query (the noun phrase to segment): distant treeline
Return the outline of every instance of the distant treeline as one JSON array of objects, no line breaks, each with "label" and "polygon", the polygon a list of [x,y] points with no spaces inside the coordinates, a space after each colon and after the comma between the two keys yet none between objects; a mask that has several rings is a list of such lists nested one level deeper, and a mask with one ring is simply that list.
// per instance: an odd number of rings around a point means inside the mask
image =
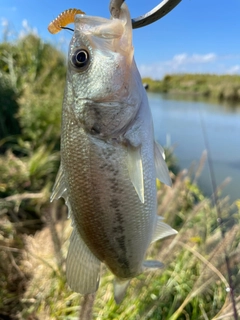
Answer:
[{"label": "distant treeline", "polygon": [[154,80],[150,78],[143,78],[143,83],[148,84],[148,90],[152,92],[168,93],[181,94],[194,95],[221,100],[236,102],[240,101],[240,75],[224,75],[202,74],[173,74],[171,75],[167,75],[161,80]]}]

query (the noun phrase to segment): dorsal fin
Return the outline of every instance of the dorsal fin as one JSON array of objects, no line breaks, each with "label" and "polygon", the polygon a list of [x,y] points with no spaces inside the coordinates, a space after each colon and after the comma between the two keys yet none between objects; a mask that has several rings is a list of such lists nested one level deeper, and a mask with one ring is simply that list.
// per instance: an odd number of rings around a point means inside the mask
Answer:
[{"label": "dorsal fin", "polygon": [[173,235],[179,233],[174,229],[172,228],[167,224],[161,221],[164,219],[162,217],[158,217],[157,224],[153,235],[152,242],[154,242],[160,239],[164,238],[168,236]]}]

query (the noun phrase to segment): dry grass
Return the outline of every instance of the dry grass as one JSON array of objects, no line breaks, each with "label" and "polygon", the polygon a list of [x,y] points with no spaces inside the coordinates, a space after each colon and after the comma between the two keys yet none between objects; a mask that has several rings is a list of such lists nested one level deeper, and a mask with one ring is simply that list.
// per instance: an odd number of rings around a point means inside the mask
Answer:
[{"label": "dry grass", "polygon": [[[209,199],[199,200],[202,196],[197,187],[194,192],[189,190],[189,178],[186,172],[181,172],[176,178],[173,188],[161,187],[158,194],[160,203],[159,210],[168,222],[179,230],[178,236],[157,242],[149,251],[148,256],[156,258],[165,263],[165,269],[143,274],[132,280],[127,296],[122,304],[118,306],[113,302],[112,276],[104,267],[102,271],[102,278],[100,287],[97,293],[93,309],[93,319],[99,320],[112,319],[154,319],[221,319],[225,316],[232,320],[232,307],[228,292],[229,285],[226,269],[224,253],[228,253],[234,280],[236,301],[239,309],[240,276],[238,267],[240,263],[240,227],[237,223],[227,232],[223,240],[216,222],[216,212]],[[70,221],[57,221],[55,217],[58,209],[54,203],[49,210],[52,215],[52,219],[46,219],[47,226],[33,235],[23,235],[23,249],[17,249],[17,245],[6,239],[5,245],[4,256],[24,285],[24,289],[19,293],[18,310],[15,314],[18,319],[77,319],[84,298],[68,289],[65,277],[65,265],[64,260],[66,256],[69,235],[71,231]],[[15,258],[13,252],[20,250],[20,258]],[[222,200],[220,205],[225,207],[226,203]]]}]

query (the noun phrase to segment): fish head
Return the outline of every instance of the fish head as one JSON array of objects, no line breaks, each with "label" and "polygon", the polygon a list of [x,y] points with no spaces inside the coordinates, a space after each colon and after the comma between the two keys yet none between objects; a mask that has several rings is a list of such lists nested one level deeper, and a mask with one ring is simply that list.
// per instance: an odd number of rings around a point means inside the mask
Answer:
[{"label": "fish head", "polygon": [[[71,101],[66,104],[75,110],[73,111],[77,114],[78,120],[87,122],[87,127],[92,127],[93,123],[99,122],[97,126],[100,128],[102,134],[110,134],[115,127],[119,131],[136,115],[141,98],[136,86],[142,85],[140,76],[134,62],[132,40],[132,28],[131,19],[126,5],[123,4],[119,18],[107,19],[79,14],[75,16],[74,29],[74,34],[70,44],[68,58],[67,89],[65,93]],[[111,123],[111,128],[107,128],[105,123]],[[116,119],[115,123],[112,119]]]},{"label": "fish head", "polygon": [[70,44],[69,57],[69,70],[72,76],[75,89],[81,97],[95,100],[108,99],[117,99],[122,93],[123,85],[128,83],[129,74],[133,60],[132,33],[131,21],[127,10],[122,10],[119,19],[107,19],[99,17],[88,16],[80,14],[75,16],[75,28],[73,37]]}]

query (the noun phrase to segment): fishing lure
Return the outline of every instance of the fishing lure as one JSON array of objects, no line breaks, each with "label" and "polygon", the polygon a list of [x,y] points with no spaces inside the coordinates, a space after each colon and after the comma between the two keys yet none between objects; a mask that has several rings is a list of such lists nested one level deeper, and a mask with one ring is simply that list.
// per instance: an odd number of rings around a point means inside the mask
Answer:
[{"label": "fishing lure", "polygon": [[55,19],[50,23],[48,27],[48,31],[53,34],[55,34],[62,30],[62,28],[71,23],[74,22],[74,18],[76,14],[84,14],[86,13],[78,9],[69,9],[62,12],[62,13],[58,15],[56,19]]}]

